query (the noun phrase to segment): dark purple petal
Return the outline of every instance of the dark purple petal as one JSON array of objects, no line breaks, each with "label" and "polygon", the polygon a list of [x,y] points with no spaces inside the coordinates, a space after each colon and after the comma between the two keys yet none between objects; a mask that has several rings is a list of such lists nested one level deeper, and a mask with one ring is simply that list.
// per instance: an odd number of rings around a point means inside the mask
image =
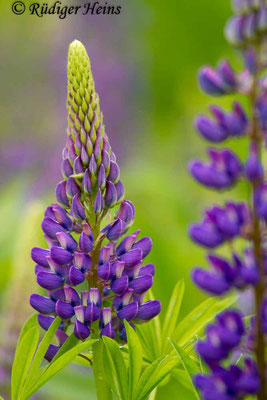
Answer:
[{"label": "dark purple petal", "polygon": [[110,225],[106,233],[106,235],[109,241],[113,242],[117,241],[122,234],[124,229],[125,229],[125,223],[121,219],[117,219],[114,223],[110,224]]},{"label": "dark purple petal", "polygon": [[49,268],[49,264],[46,257],[50,255],[50,254],[49,250],[36,247],[34,247],[31,251],[31,257],[33,260],[34,261],[41,266],[46,267],[44,268]]},{"label": "dark purple petal", "polygon": [[79,269],[73,266],[72,266],[69,271],[69,275],[68,276],[70,284],[74,286],[81,284],[85,279],[85,277],[82,271]]},{"label": "dark purple petal", "polygon": [[152,248],[153,243],[150,237],[144,237],[135,243],[132,247],[132,249],[134,249],[138,248],[142,250],[142,258],[144,259],[150,252]]},{"label": "dark purple petal", "polygon": [[55,303],[50,298],[46,297],[36,294],[32,294],[30,297],[30,305],[41,314],[50,314],[54,312],[55,312]]},{"label": "dark purple petal", "polygon": [[90,194],[92,190],[92,186],[91,181],[89,175],[88,169],[87,169],[84,174],[84,176],[82,182],[83,191],[87,194]]},{"label": "dark purple petal", "polygon": [[142,250],[139,248],[137,248],[132,250],[120,256],[120,260],[124,262],[125,262],[125,267],[127,268],[131,268],[141,262],[142,258]]},{"label": "dark purple petal", "polygon": [[95,214],[100,214],[102,212],[104,204],[103,199],[101,192],[101,190],[99,189],[96,196],[94,203],[94,210]]},{"label": "dark purple petal", "polygon": [[104,188],[106,184],[106,178],[105,169],[103,164],[101,164],[99,169],[97,181],[97,185],[99,189],[104,189]]},{"label": "dark purple petal", "polygon": [[78,339],[83,340],[84,340],[90,336],[90,329],[83,323],[77,320],[76,319],[74,330],[74,334]]},{"label": "dark purple petal", "polygon": [[111,161],[110,164],[110,169],[109,174],[107,179],[112,182],[115,183],[118,181],[120,174],[120,170],[118,164],[115,162]]},{"label": "dark purple petal", "polygon": [[155,273],[155,266],[152,264],[148,264],[140,268],[138,276],[140,277],[145,275],[149,275],[148,274],[153,276]]},{"label": "dark purple petal", "polygon": [[72,212],[74,217],[77,221],[81,221],[85,219],[86,218],[85,211],[80,201],[79,196],[77,193],[73,198],[72,201]]},{"label": "dark purple petal", "polygon": [[82,252],[87,253],[89,253],[93,248],[93,243],[91,239],[83,232],[82,231],[79,241],[79,246]]},{"label": "dark purple petal", "polygon": [[117,203],[117,192],[115,186],[111,181],[107,181],[106,185],[105,202],[105,206],[107,207],[111,207]]},{"label": "dark purple petal", "polygon": [[85,321],[91,324],[100,318],[100,311],[99,307],[97,307],[94,303],[90,303],[87,307],[85,313]]},{"label": "dark purple petal", "polygon": [[56,303],[56,312],[59,317],[65,320],[72,318],[74,314],[74,309],[72,305],[64,301],[60,300],[59,299]]},{"label": "dark purple petal", "polygon": [[136,301],[127,305],[120,309],[117,313],[118,318],[122,320],[126,320],[129,321],[135,318],[138,312],[138,304]]},{"label": "dark purple petal", "polygon": [[79,156],[76,157],[73,164],[73,169],[75,174],[79,174],[84,172],[83,164],[81,158],[80,154]]},{"label": "dark purple petal", "polygon": [[86,272],[90,270],[92,265],[92,260],[90,256],[86,254],[77,252],[75,252],[74,257],[74,266],[79,269],[83,272]]},{"label": "dark purple petal", "polygon": [[149,320],[153,318],[159,314],[161,310],[161,303],[157,300],[151,300],[144,303],[140,306],[137,314],[136,317],[139,320]]},{"label": "dark purple petal", "polygon": [[123,200],[125,193],[125,189],[123,183],[119,180],[115,185],[116,190],[117,194],[117,203],[121,202]]},{"label": "dark purple petal", "polygon": [[37,283],[42,287],[48,290],[54,290],[59,288],[63,285],[64,281],[64,278],[52,272],[38,272],[37,275]]},{"label": "dark purple petal", "polygon": [[108,281],[111,277],[111,267],[110,263],[106,263],[100,266],[99,267],[97,273],[98,271],[98,276],[105,281]]},{"label": "dark purple petal", "polygon": [[45,330],[48,330],[50,326],[53,322],[55,318],[51,316],[39,314],[38,315],[37,317],[39,325]]},{"label": "dark purple petal", "polygon": [[113,327],[110,321],[101,331],[100,334],[101,339],[104,335],[105,336],[109,337],[113,339],[115,338],[115,332]]},{"label": "dark purple petal", "polygon": [[124,293],[127,290],[128,286],[128,277],[126,276],[121,276],[121,277],[115,280],[111,285],[111,289],[115,294],[120,295]]},{"label": "dark purple petal", "polygon": [[136,278],[129,283],[129,287],[133,289],[134,290],[134,294],[141,294],[151,288],[153,284],[153,276],[151,275],[144,275],[144,276]]},{"label": "dark purple petal", "polygon": [[66,231],[61,225],[50,218],[45,217],[43,220],[41,225],[43,232],[51,238],[53,239],[57,239],[57,238],[56,234],[59,232],[66,232]]},{"label": "dark purple petal", "polygon": [[66,186],[66,191],[68,198],[72,199],[75,195],[80,193],[80,190],[78,185],[73,177],[69,177],[71,178],[68,178]]},{"label": "dark purple petal", "polygon": [[73,257],[73,256],[71,253],[64,249],[60,247],[52,247],[51,250],[51,256],[53,260],[57,263],[61,265],[65,265],[70,263],[72,261]]},{"label": "dark purple petal", "polygon": [[67,158],[63,160],[61,165],[61,169],[63,177],[66,179],[73,174],[73,170],[71,165],[68,159]]},{"label": "dark purple petal", "polygon": [[78,294],[75,289],[72,288],[66,285],[65,287],[64,285],[64,292],[66,301],[72,305],[74,308],[74,306],[78,306],[80,303],[80,298]]}]

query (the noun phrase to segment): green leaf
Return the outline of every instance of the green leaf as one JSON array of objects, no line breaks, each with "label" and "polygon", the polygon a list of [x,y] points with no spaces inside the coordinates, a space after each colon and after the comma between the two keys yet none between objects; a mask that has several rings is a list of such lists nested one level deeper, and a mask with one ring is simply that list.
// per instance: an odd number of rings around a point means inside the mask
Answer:
[{"label": "green leaf", "polygon": [[139,340],[134,330],[126,320],[124,323],[126,330],[128,347],[129,355],[128,380],[129,389],[128,392],[128,398],[132,400],[134,391],[138,383],[142,369],[142,348]]},{"label": "green leaf", "polygon": [[192,390],[191,382],[188,376],[188,375],[184,369],[176,368],[174,368],[171,373],[173,378],[187,389],[190,391]]},{"label": "green leaf", "polygon": [[[104,360],[105,373],[107,372],[108,383],[111,384],[111,388],[120,400],[123,400],[127,398],[128,384],[127,376],[126,371],[126,367],[122,353],[118,344],[112,339],[108,337],[103,337],[103,341],[106,349],[105,355],[107,363]],[[114,383],[112,384],[111,379]]]},{"label": "green leaf", "polygon": [[[144,353],[145,358],[151,362],[157,359],[161,356],[161,327],[159,315],[158,315],[147,323],[143,324],[140,326],[136,326],[136,331],[141,342]],[[153,300],[154,298],[151,290],[149,290],[147,298],[149,300]]]},{"label": "green leaf", "polygon": [[40,388],[55,375],[60,371],[67,365],[81,352],[92,345],[96,340],[89,339],[76,345],[76,346],[66,352],[54,362],[49,365],[44,371],[38,380],[38,382],[30,389],[28,393],[19,399],[22,400],[27,400]]},{"label": "green leaf", "polygon": [[38,343],[39,336],[39,332],[38,327],[34,326],[25,333],[25,331],[23,332],[23,336],[19,342],[16,350],[15,357],[12,369],[11,380],[11,384],[12,400],[17,400],[19,396],[20,391],[23,384],[32,360],[34,354]]},{"label": "green leaf", "polygon": [[33,327],[38,326],[37,319],[37,313],[36,313],[32,315],[31,315],[23,326],[21,330],[17,345],[17,348],[24,335]]},{"label": "green leaf", "polygon": [[178,362],[177,357],[165,356],[167,357],[160,358],[156,360],[150,365],[146,368],[141,377],[135,391],[134,396],[134,400],[145,400],[147,397],[160,382],[177,366]]},{"label": "green leaf", "polygon": [[182,364],[184,369],[186,372],[191,383],[191,388],[193,391],[197,400],[201,400],[196,389],[193,382],[193,376],[199,373],[201,373],[200,372],[197,366],[191,357],[184,351],[182,347],[181,347],[176,344],[170,339],[170,341],[175,350],[177,354],[178,358]]},{"label": "green leaf", "polygon": [[25,384],[21,395],[23,398],[23,395],[29,391],[30,387],[33,386],[38,378],[38,370],[43,360],[47,350],[52,341],[57,330],[60,324],[61,320],[58,316],[50,326],[39,345],[35,355],[31,366],[27,377],[25,381]]},{"label": "green leaf", "polygon": [[184,281],[180,280],[176,285],[173,291],[168,307],[164,321],[163,325],[162,334],[162,355],[167,354],[171,346],[168,338],[172,338],[177,322],[184,293]]},{"label": "green leaf", "polygon": [[215,298],[210,298],[206,300],[197,307],[182,320],[179,324],[175,330],[173,337],[174,341],[180,346],[184,346],[210,322],[216,315],[235,302],[237,298],[236,296],[232,296],[222,300]]}]

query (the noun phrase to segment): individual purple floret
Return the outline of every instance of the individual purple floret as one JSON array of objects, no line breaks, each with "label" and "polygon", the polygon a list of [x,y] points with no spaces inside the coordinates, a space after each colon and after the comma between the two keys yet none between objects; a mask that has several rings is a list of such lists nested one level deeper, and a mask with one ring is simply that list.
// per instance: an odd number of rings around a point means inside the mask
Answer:
[{"label": "individual purple floret", "polygon": [[222,142],[228,138],[234,136],[241,136],[246,134],[248,122],[246,115],[241,105],[236,102],[233,106],[233,111],[230,113],[226,113],[220,108],[215,105],[210,106],[210,110],[213,115],[213,118],[210,118],[204,115],[201,115],[196,118],[195,124],[196,128],[203,137],[205,139],[213,143],[218,143]]},{"label": "individual purple floret", "polygon": [[242,171],[242,167],[241,163],[236,155],[231,151],[227,149],[220,150],[214,149],[209,149],[208,154],[210,158],[210,163],[208,164],[202,162],[197,160],[192,160],[189,166],[189,169],[194,178],[200,183],[207,187],[215,189],[223,189],[231,187],[237,181],[240,176]]},{"label": "individual purple floret", "polygon": [[[131,321],[131,325],[148,321],[157,315],[161,309],[160,301],[145,302],[145,293],[152,287],[155,269],[152,264],[143,265],[152,248],[152,240],[148,237],[139,238],[140,229],[131,234],[127,233],[135,219],[135,209],[132,202],[124,199],[124,187],[119,178],[120,170],[106,134],[98,97],[95,91],[90,66],[90,61],[84,48],[80,42],[74,41],[70,47],[68,66],[69,91],[67,105],[69,113],[69,122],[67,142],[63,152],[62,170],[63,180],[57,185],[56,192],[57,203],[51,204],[46,210],[41,226],[49,249],[32,248],[32,259],[36,262],[35,270],[37,283],[48,292],[47,296],[32,293],[29,304],[39,313],[38,318],[39,323],[44,329],[48,329],[54,318],[58,315],[62,321],[56,336],[58,340],[58,346],[50,345],[45,358],[50,361],[71,332],[71,326],[76,337],[81,340],[87,339],[92,332],[100,337],[107,336],[125,341],[125,332],[124,321]],[[117,205],[116,212],[112,212]]]}]

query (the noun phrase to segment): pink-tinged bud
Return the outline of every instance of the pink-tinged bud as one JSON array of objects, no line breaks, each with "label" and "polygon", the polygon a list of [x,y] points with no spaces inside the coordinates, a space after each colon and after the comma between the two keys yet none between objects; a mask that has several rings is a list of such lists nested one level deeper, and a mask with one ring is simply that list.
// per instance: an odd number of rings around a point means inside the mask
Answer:
[{"label": "pink-tinged bud", "polygon": [[75,306],[74,309],[75,315],[78,321],[82,322],[83,323],[84,323],[85,309],[86,309],[84,305],[78,305],[80,306]]},{"label": "pink-tinged bud", "polygon": [[72,238],[72,236],[64,232],[59,232],[55,234],[61,246],[62,247],[72,253],[76,250],[77,246],[77,242]]},{"label": "pink-tinged bud", "polygon": [[120,203],[123,199],[125,195],[125,189],[123,183],[119,180],[115,185],[116,190],[117,194],[117,203]]},{"label": "pink-tinged bud", "polygon": [[120,171],[119,167],[117,163],[113,161],[111,161],[110,164],[110,169],[109,174],[107,179],[112,182],[115,183],[119,180],[120,172]]},{"label": "pink-tinged bud", "polygon": [[82,223],[83,231],[88,237],[89,237],[92,242],[94,242],[94,239],[91,227],[90,226],[87,221],[85,221]]},{"label": "pink-tinged bud", "polygon": [[66,181],[62,181],[56,186],[55,195],[58,202],[59,203],[64,206],[67,207],[69,206],[69,202],[66,191]]},{"label": "pink-tinged bud", "polygon": [[104,328],[105,326],[106,325],[111,322],[111,309],[108,307],[104,307],[101,312],[99,327],[100,325],[100,328]]},{"label": "pink-tinged bud", "polygon": [[74,218],[78,221],[81,221],[85,219],[86,218],[85,211],[80,201],[79,196],[77,193],[73,198],[72,203],[72,210]]},{"label": "pink-tinged bud", "polygon": [[79,174],[84,172],[83,164],[82,162],[80,154],[79,156],[77,156],[75,160],[74,159],[73,170],[75,174]]},{"label": "pink-tinged bud", "polygon": [[117,192],[115,186],[112,182],[108,181],[107,181],[106,185],[105,202],[105,206],[107,207],[111,207],[117,203]]},{"label": "pink-tinged bud", "polygon": [[85,172],[82,183],[83,190],[86,194],[90,194],[92,190],[91,180],[90,179],[88,170],[88,168]]},{"label": "pink-tinged bud", "polygon": [[74,257],[74,266],[79,269],[83,272],[86,272],[90,270],[92,265],[92,261],[90,256],[86,254],[77,252],[75,252]]},{"label": "pink-tinged bud", "polygon": [[80,193],[80,190],[78,185],[73,177],[69,177],[66,186],[66,192],[69,199],[72,199],[75,195]]},{"label": "pink-tinged bud", "polygon": [[104,189],[106,182],[105,168],[104,168],[103,164],[101,164],[99,169],[97,181],[97,185],[99,189]]},{"label": "pink-tinged bud", "polygon": [[101,295],[99,289],[97,288],[90,288],[89,292],[88,303],[94,303],[97,307],[101,307],[102,303]]},{"label": "pink-tinged bud", "polygon": [[100,214],[102,212],[103,208],[103,198],[100,190],[99,188],[95,199],[94,206],[94,210],[95,214]]},{"label": "pink-tinged bud", "polygon": [[71,288],[71,287],[66,285],[65,287],[64,285],[64,293],[66,302],[70,304],[74,307],[75,306],[80,305],[80,298],[78,294],[75,289]]},{"label": "pink-tinged bud", "polygon": [[106,246],[102,247],[102,248],[100,252],[99,261],[99,265],[101,265],[108,262],[110,258],[111,254],[111,247],[109,246]]},{"label": "pink-tinged bud", "polygon": [[63,177],[66,179],[73,174],[73,170],[71,165],[68,159],[67,158],[62,161],[61,169]]}]

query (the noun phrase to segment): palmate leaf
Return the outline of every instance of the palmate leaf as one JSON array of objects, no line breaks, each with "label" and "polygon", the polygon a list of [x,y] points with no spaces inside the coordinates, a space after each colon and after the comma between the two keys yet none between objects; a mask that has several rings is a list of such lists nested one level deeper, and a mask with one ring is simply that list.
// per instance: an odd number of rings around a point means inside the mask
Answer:
[{"label": "palmate leaf", "polygon": [[49,346],[60,324],[61,320],[58,316],[53,322],[45,334],[43,338],[38,347],[28,374],[26,378],[25,383],[23,389],[21,393],[21,397],[23,397],[35,383],[36,381],[39,377],[38,371],[41,364],[43,360]]},{"label": "palmate leaf", "polygon": [[26,400],[28,399],[49,380],[60,371],[67,365],[80,353],[84,350],[90,348],[97,340],[89,339],[85,341],[78,344],[66,352],[55,361],[45,368],[38,380],[32,388],[24,395],[19,400]]},{"label": "palmate leaf", "polygon": [[128,385],[128,381],[126,371],[126,367],[124,359],[118,343],[112,339],[104,336],[103,339],[106,351],[104,353],[104,365],[106,378],[109,385],[116,396],[121,400],[127,400]]},{"label": "palmate leaf", "polygon": [[173,339],[178,345],[183,347],[187,344],[219,313],[231,305],[236,301],[237,297],[236,296],[232,296],[224,299],[223,300],[215,298],[209,298],[202,303],[197,307],[190,313],[179,323],[174,332]]},{"label": "palmate leaf", "polygon": [[[16,351],[14,361],[12,369],[11,380],[11,390],[12,400],[18,400],[20,391],[23,384],[34,355],[38,343],[39,335],[39,331],[36,326],[32,326],[31,328],[23,331],[23,335],[20,339]],[[29,323],[28,327],[31,325]]]},{"label": "palmate leaf", "polygon": [[133,328],[129,325],[127,321],[124,322],[127,336],[128,348],[129,357],[128,376],[128,398],[132,400],[134,391],[138,383],[142,369],[142,361],[143,363],[142,355],[143,351],[139,340]]},{"label": "palmate leaf", "polygon": [[194,393],[196,400],[200,400],[200,398],[196,389],[194,385],[193,380],[194,375],[195,375],[200,372],[198,367],[192,358],[184,351],[182,347],[179,346],[170,340],[171,343],[174,348],[179,360],[183,366],[183,367],[186,372],[188,377],[191,384],[191,388]]},{"label": "palmate leaf", "polygon": [[165,317],[162,330],[162,355],[167,354],[171,347],[170,343],[168,338],[172,338],[174,331],[176,327],[177,323],[184,293],[184,281],[180,280],[176,285],[173,291],[168,307]]},{"label": "palmate leaf", "polygon": [[147,399],[147,397],[160,382],[177,366],[178,362],[177,357],[166,356],[156,360],[147,367],[143,373],[139,381],[134,393],[133,400],[143,400]]}]

